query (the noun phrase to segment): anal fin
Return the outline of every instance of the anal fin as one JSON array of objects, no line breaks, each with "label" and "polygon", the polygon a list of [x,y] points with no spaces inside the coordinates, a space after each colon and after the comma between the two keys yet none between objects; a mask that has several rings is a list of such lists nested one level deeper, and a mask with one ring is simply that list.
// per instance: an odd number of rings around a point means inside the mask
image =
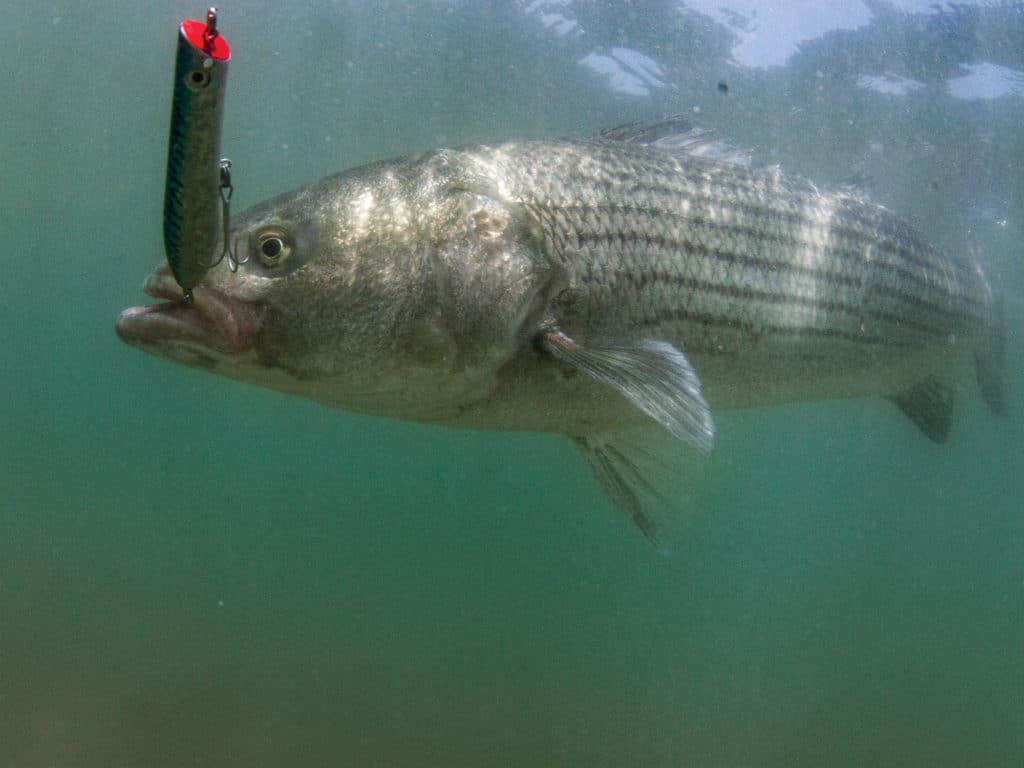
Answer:
[{"label": "anal fin", "polygon": [[954,400],[952,391],[948,384],[935,377],[929,378],[890,398],[921,431],[926,436],[935,443],[946,443],[951,426]]},{"label": "anal fin", "polygon": [[599,484],[618,510],[631,520],[652,546],[662,552],[667,552],[664,540],[665,521],[686,504],[688,484],[686,480],[687,454],[676,450],[677,443],[666,433],[650,429],[575,436],[573,440],[588,463]]}]

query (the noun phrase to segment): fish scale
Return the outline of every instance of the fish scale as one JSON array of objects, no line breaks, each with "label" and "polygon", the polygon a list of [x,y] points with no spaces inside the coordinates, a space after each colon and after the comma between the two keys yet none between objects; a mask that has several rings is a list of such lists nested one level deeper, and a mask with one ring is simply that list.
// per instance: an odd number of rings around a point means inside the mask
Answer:
[{"label": "fish scale", "polygon": [[825,191],[801,179],[786,178],[775,168],[751,169],[656,149],[609,142],[536,142],[501,146],[510,200],[534,212],[544,226],[545,242],[554,262],[569,264],[575,289],[583,289],[593,305],[587,315],[600,320],[599,334],[608,332],[623,320],[633,325],[673,325],[676,339],[692,350],[695,339],[710,351],[723,351],[723,339],[744,340],[791,336],[833,340],[844,347],[867,346],[875,357],[879,346],[902,348],[982,331],[988,322],[986,286],[968,271],[945,258],[889,212],[845,191]]}]

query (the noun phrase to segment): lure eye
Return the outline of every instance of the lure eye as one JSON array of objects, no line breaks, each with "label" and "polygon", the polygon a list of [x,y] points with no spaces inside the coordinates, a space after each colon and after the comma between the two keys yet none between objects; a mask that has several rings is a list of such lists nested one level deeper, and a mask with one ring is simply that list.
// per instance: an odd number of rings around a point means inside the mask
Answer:
[{"label": "lure eye", "polygon": [[200,90],[206,87],[210,82],[210,73],[205,69],[200,68],[189,71],[185,78],[187,86],[191,89],[196,90]]},{"label": "lure eye", "polygon": [[270,231],[260,235],[258,239],[257,248],[262,263],[268,267],[276,267],[291,254],[291,247],[282,234],[276,231]]}]

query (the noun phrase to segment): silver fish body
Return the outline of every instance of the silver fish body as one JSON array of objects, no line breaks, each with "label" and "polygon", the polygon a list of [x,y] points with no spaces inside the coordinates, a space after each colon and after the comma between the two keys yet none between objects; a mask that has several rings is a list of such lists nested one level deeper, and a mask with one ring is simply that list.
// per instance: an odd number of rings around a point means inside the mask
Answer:
[{"label": "silver fish body", "polygon": [[714,438],[712,410],[811,399],[881,396],[891,399],[934,441],[946,439],[959,361],[973,357],[986,401],[1003,410],[1001,314],[979,265],[945,257],[902,220],[850,191],[824,189],[774,168],[753,168],[702,141],[659,128],[577,141],[533,141],[435,151],[349,170],[269,201],[237,217],[232,236],[242,264],[234,274],[223,265],[211,270],[195,291],[195,308],[186,307],[165,269],[150,276],[145,291],[169,303],[126,310],[117,323],[121,338],[167,358],[351,410],[463,427],[560,432],[574,438],[605,490],[651,539],[655,538],[653,500],[666,500],[643,465],[651,453],[631,436],[662,431],[708,453]]},{"label": "silver fish body", "polygon": [[947,258],[893,213],[849,191],[823,189],[774,167],[759,169],[637,145],[562,142],[517,144],[466,152],[470,176],[501,179],[490,192],[537,223],[544,257],[565,272],[565,288],[550,301],[549,314],[559,327],[581,342],[644,338],[665,339],[684,350],[699,374],[712,407],[752,406],[794,400],[894,394],[1000,331],[991,288],[978,265]]}]

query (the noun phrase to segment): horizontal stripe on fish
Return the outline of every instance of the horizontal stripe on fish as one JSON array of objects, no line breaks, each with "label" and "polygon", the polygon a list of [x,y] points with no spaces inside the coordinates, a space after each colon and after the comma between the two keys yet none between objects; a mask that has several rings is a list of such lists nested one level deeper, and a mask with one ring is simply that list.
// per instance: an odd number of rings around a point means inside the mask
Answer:
[{"label": "horizontal stripe on fish", "polygon": [[[683,242],[680,235],[663,234],[670,227],[675,233],[688,232],[688,241],[742,238],[757,245],[759,251],[774,245],[781,254],[793,254],[793,249],[821,247],[812,239],[798,237],[806,228],[795,227],[775,232],[769,227],[735,223],[725,224],[693,214],[684,217],[672,211],[609,206],[595,207],[577,205],[548,209],[553,216],[548,218],[562,238],[555,238],[562,246],[575,236],[579,248],[587,238],[610,237],[625,240],[643,238],[650,242],[663,241],[667,246],[681,247]],[[826,232],[821,238],[827,249],[829,241],[835,241],[835,249],[827,252],[840,257],[839,266],[851,267],[850,272],[862,273],[868,265],[865,259],[865,248],[871,248],[871,265],[890,270],[898,277],[918,283],[924,290],[943,291],[942,284],[958,286],[959,282],[951,279],[948,266],[938,257],[927,259],[906,248],[906,244],[891,240],[872,241],[869,236],[853,227],[821,225]],[[792,255],[765,264],[769,269],[792,265]],[[922,271],[911,270],[905,263],[920,264]],[[964,299],[980,306],[981,302],[965,294]],[[830,276],[845,275],[846,270],[827,272]],[[654,226],[661,232],[654,234],[649,231]],[[559,215],[564,216],[564,222],[558,222]],[[666,224],[674,220],[674,227]]]},{"label": "horizontal stripe on fish", "polygon": [[678,308],[663,310],[642,325],[653,326],[661,325],[668,321],[678,322],[683,321],[707,327],[715,327],[736,331],[743,331],[748,337],[751,333],[756,336],[787,336],[842,340],[857,345],[888,345],[896,347],[913,347],[915,342],[908,340],[895,340],[877,335],[846,332],[832,328],[794,325],[783,325],[767,324],[746,320],[732,316],[706,314]]},{"label": "horizontal stripe on fish", "polygon": [[686,289],[693,293],[713,293],[730,298],[773,305],[788,305],[812,308],[829,314],[843,313],[860,322],[866,318],[882,320],[900,329],[910,328],[925,334],[935,334],[936,326],[923,323],[906,314],[899,314],[868,306],[851,304],[847,302],[781,291],[771,291],[730,283],[710,282],[666,272],[618,270],[612,273],[635,290],[642,291],[650,284],[665,284]]},{"label": "horizontal stripe on fish", "polygon": [[[643,251],[641,263],[659,262],[657,251],[663,251],[668,257],[679,260],[680,268],[687,264],[686,258],[694,256],[756,268],[757,272],[748,276],[749,283],[763,283],[766,277],[783,272],[803,274],[829,285],[863,289],[869,277],[872,284],[881,280],[879,276],[871,277],[871,270],[890,272],[893,276],[917,284],[918,294],[885,286],[888,295],[929,311],[944,321],[934,325],[935,332],[944,332],[951,326],[964,322],[978,323],[984,320],[983,306],[971,296],[958,291],[958,283],[917,272],[898,263],[899,253],[888,254],[889,258],[877,257],[866,264],[858,244],[844,250],[837,246],[821,249],[796,238],[766,237],[758,230],[733,228],[718,231],[713,223],[690,219],[676,229],[686,235],[651,234],[640,230],[640,222],[630,221],[628,216],[617,216],[595,224],[596,211],[590,208],[575,207],[545,211],[546,231],[555,250],[561,253],[604,247],[610,259],[617,262],[630,255],[631,249]],[[717,241],[734,242],[738,239],[749,244],[747,248],[736,250],[717,248],[706,243]],[[803,252],[819,258],[813,259],[820,267],[808,266],[795,260],[791,254]],[[750,251],[779,253],[779,259],[748,255]],[[949,302],[951,297],[962,301]]]}]

